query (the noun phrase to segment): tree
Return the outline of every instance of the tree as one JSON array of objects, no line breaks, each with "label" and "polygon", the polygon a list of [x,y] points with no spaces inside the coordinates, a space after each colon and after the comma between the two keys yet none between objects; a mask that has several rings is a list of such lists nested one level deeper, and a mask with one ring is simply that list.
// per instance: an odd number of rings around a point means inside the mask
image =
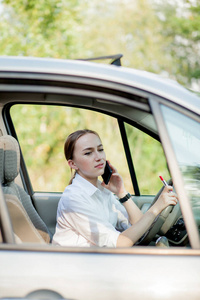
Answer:
[{"label": "tree", "polygon": [[1,0],[2,11],[0,15],[0,55],[16,55],[61,58],[83,58],[121,53],[125,55],[121,63],[125,66],[135,68],[166,75],[175,79],[185,85],[190,87],[195,84],[199,84],[200,70],[199,56],[200,52],[200,35],[199,31],[200,25],[200,0],[163,1],[159,0],[106,0],[102,1],[96,0],[91,1],[85,0],[51,0],[47,1],[31,0]]},{"label": "tree", "polygon": [[45,1],[33,0],[2,0],[2,12],[0,18],[0,29],[1,33],[0,40],[0,55],[13,55],[34,56],[43,57],[66,58],[73,58],[79,55],[79,47],[77,35],[79,33],[80,15],[81,6],[79,4],[79,0],[70,0],[66,1],[54,0]]},{"label": "tree", "polygon": [[93,0],[88,5],[88,10],[84,10],[83,26],[84,30],[84,34],[80,37],[84,46],[85,52],[88,57],[94,56],[105,55],[120,53],[124,55],[122,62],[123,66],[145,70],[156,73],[161,73],[163,69],[167,68],[169,64],[169,57],[162,52],[161,47],[164,41],[161,31],[161,25],[162,25],[156,16],[153,6],[149,0],[118,0],[112,1],[106,0],[102,1]]},{"label": "tree", "polygon": [[163,35],[166,39],[162,46],[164,52],[168,53],[171,57],[173,64],[170,64],[171,69],[170,73],[181,83],[189,87],[192,87],[199,91],[200,91],[200,33],[199,29],[200,27],[200,1],[198,0],[194,1],[190,0],[183,0],[179,2],[177,1],[173,3],[171,2],[165,2],[165,4],[157,4],[156,9],[158,17],[162,26],[162,30]]}]

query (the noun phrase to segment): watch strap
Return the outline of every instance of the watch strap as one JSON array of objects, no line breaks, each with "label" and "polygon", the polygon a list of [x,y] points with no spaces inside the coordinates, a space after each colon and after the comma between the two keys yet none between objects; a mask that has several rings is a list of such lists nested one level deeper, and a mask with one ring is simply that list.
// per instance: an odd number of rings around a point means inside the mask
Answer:
[{"label": "watch strap", "polygon": [[125,202],[129,199],[131,198],[131,194],[129,193],[127,193],[124,197],[119,199],[120,203],[124,203]]}]

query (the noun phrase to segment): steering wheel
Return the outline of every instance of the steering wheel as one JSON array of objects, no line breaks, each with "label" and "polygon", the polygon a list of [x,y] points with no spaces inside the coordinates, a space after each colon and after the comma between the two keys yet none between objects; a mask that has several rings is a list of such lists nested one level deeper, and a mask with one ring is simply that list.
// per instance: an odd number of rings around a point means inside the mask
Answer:
[{"label": "steering wheel", "polygon": [[[150,227],[137,242],[136,245],[148,245],[159,231],[173,209],[175,207],[171,205],[167,207],[155,218],[155,219],[151,226]],[[157,201],[164,188],[164,186],[163,186],[156,195],[150,207]],[[173,184],[171,178],[168,182],[168,184],[172,186]]]}]

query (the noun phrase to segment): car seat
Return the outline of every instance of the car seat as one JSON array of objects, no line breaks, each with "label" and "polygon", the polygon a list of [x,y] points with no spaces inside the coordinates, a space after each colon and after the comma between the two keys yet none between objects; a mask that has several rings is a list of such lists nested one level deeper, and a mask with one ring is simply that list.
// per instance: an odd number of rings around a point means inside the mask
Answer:
[{"label": "car seat", "polygon": [[19,173],[20,163],[20,152],[19,145],[16,139],[9,135],[5,135],[0,137],[0,172],[1,180],[3,191],[8,208],[13,228],[14,234],[17,238],[16,237],[16,242],[48,243],[51,241],[52,235],[43,221],[35,209],[32,203],[30,196],[26,193],[24,189],[14,182],[15,179]]}]

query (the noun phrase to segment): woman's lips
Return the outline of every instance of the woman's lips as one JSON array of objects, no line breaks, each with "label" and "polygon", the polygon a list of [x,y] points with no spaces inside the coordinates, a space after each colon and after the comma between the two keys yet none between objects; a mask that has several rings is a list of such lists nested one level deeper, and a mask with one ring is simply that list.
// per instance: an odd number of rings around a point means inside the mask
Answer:
[{"label": "woman's lips", "polygon": [[98,164],[97,166],[94,167],[100,169],[104,167],[104,163],[100,163],[102,164]]}]

